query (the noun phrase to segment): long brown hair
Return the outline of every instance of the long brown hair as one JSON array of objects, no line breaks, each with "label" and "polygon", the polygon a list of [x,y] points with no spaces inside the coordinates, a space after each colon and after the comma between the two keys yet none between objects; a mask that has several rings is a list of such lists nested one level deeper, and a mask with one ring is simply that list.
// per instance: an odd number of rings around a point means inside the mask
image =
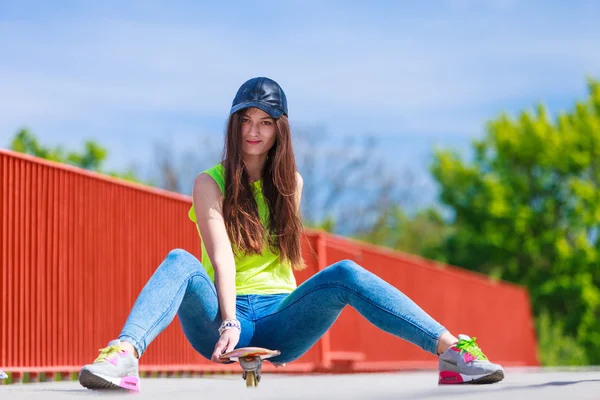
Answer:
[{"label": "long brown hair", "polygon": [[227,124],[225,144],[222,161],[225,171],[225,193],[223,203],[223,212],[226,228],[233,248],[242,254],[262,254],[266,239],[272,252],[279,254],[283,262],[289,262],[297,271],[305,267],[301,251],[302,224],[296,203],[297,179],[297,168],[292,147],[290,127],[287,115],[282,115],[276,122],[276,141],[269,151],[266,163],[262,172],[262,185],[264,197],[269,210],[268,231],[261,222],[256,201],[254,197],[248,172],[243,162],[242,151],[242,135],[241,130],[242,118],[246,110],[241,110],[230,116]]}]

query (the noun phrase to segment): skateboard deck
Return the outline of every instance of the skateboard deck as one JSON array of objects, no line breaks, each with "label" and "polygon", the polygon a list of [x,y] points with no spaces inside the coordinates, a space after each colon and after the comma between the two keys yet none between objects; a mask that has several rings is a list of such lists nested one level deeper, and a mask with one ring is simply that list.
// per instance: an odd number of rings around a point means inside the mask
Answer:
[{"label": "skateboard deck", "polygon": [[229,359],[236,362],[239,358],[248,357],[259,357],[262,359],[267,359],[275,356],[280,355],[280,351],[276,350],[272,350],[258,347],[247,347],[235,349],[227,353],[222,354],[220,357],[222,359]]},{"label": "skateboard deck", "polygon": [[239,362],[243,370],[242,377],[246,382],[247,389],[257,387],[261,379],[261,370],[263,359],[265,359],[280,355],[280,351],[256,347],[246,347],[244,348],[239,348],[223,354],[219,356],[223,360],[230,360]]}]

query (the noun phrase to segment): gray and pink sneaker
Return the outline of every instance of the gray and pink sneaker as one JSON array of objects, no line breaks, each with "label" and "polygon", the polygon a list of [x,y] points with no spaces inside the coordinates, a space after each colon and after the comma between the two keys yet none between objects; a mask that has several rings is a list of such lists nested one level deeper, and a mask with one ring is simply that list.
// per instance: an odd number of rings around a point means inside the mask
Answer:
[{"label": "gray and pink sneaker", "polygon": [[464,383],[477,384],[488,384],[501,381],[504,377],[504,370],[500,365],[491,363],[475,342],[476,338],[471,338],[465,335],[459,335],[457,344],[451,347],[439,356],[439,384],[460,384]]},{"label": "gray and pink sneaker", "polygon": [[121,348],[119,339],[109,342],[107,347],[99,350],[100,354],[93,363],[87,365],[82,368],[79,374],[79,381],[82,386],[92,390],[106,389],[136,391],[140,391],[140,382],[138,370],[138,359],[130,352]]}]

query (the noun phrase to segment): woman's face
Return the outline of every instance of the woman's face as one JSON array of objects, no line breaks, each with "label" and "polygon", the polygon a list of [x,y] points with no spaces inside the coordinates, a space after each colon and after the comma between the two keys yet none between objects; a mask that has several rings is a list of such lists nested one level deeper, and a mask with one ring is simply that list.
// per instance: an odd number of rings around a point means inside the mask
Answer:
[{"label": "woman's face", "polygon": [[275,120],[262,110],[255,108],[247,108],[242,116],[242,153],[249,155],[266,155],[274,144],[276,139],[276,129]]}]

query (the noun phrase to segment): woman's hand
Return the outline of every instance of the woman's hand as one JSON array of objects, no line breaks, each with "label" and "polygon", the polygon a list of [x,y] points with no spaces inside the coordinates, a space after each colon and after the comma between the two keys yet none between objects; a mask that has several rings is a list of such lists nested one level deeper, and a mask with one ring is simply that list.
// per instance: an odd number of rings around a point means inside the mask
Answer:
[{"label": "woman's hand", "polygon": [[215,362],[220,363],[228,362],[230,359],[221,359],[219,356],[222,354],[233,350],[238,343],[240,338],[240,331],[234,328],[225,330],[216,344],[214,350],[211,360]]}]

